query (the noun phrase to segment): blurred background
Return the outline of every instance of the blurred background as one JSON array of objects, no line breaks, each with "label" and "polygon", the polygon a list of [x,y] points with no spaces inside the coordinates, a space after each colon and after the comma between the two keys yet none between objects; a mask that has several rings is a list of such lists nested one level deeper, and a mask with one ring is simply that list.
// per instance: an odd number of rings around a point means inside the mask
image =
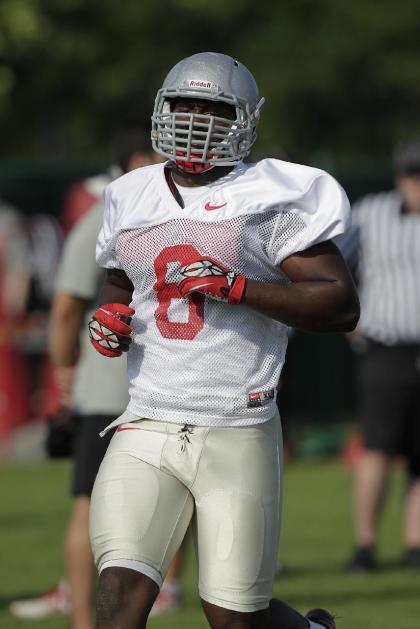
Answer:
[{"label": "blurred background", "polygon": [[[3,489],[0,501],[2,534],[13,578],[0,573],[0,604],[6,610],[10,600],[49,585],[60,561],[60,538],[68,507],[66,482],[68,462],[44,462],[45,418],[56,410],[57,393],[46,356],[45,339],[49,305],[54,291],[54,274],[66,234],[96,196],[96,189],[86,186],[85,180],[106,171],[111,161],[110,138],[113,130],[128,122],[148,126],[155,96],[167,71],[180,59],[200,51],[218,51],[237,57],[254,73],[265,101],[254,156],[276,156],[284,150],[293,161],[323,168],[340,180],[352,202],[365,194],[392,188],[391,152],[397,141],[420,134],[420,0],[228,0],[164,0],[125,0],[121,3],[104,0],[0,0],[0,259],[2,304],[0,310],[0,452]],[[311,517],[321,537],[312,542],[323,552],[316,556],[296,541],[286,510],[284,547],[286,560],[298,568],[286,587],[292,603],[299,605],[318,590],[312,578],[325,559],[325,591],[332,587],[336,568],[350,548],[349,481],[344,461],[351,464],[361,448],[357,430],[354,354],[342,335],[315,336],[297,333],[291,340],[287,366],[279,397],[286,430],[292,488],[290,512],[300,521],[306,521],[304,498],[309,487],[323,496],[330,491],[339,513],[334,559],[321,530],[328,526],[315,509]],[[396,605],[412,611],[404,624],[387,624],[390,615],[365,627],[414,629],[420,613],[419,605],[415,606],[412,581],[391,580],[392,572],[365,594],[359,581],[343,582],[335,596],[336,607],[348,605],[349,616],[340,627],[362,626],[350,623],[355,614],[387,605],[395,593]],[[205,626],[195,606],[193,576],[187,588],[187,620],[156,620],[156,626]],[[400,497],[398,488],[384,527],[387,553],[393,557]],[[1,627],[16,627],[4,610]],[[66,627],[64,619],[41,626]],[[45,522],[54,523],[46,539]],[[29,556],[38,568],[29,568]],[[31,576],[26,585],[22,573]]]}]

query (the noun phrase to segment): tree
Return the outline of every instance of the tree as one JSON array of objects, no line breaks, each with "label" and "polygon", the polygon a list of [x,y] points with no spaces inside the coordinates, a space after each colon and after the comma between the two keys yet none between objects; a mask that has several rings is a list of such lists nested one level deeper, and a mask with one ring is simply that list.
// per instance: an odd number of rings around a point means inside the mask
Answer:
[{"label": "tree", "polygon": [[266,98],[260,132],[260,146],[276,143],[294,151],[300,159],[309,161],[324,154],[333,155],[339,163],[364,162],[388,158],[390,148],[398,138],[420,131],[418,64],[420,53],[420,27],[417,1],[373,0],[228,0],[198,3],[192,0],[169,0],[157,3],[152,0],[125,0],[123,4],[104,0],[2,0],[0,4],[0,119],[3,129],[2,154],[49,155],[69,157],[104,155],[110,130],[123,118],[137,118],[148,125],[155,94],[167,70],[182,57],[203,50],[217,50],[237,57],[253,71]]}]

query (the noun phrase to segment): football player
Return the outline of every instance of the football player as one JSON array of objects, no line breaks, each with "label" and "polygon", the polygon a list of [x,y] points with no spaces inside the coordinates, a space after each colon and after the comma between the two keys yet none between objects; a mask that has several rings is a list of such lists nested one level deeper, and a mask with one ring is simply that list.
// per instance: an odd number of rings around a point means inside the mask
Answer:
[{"label": "football player", "polygon": [[92,342],[98,352],[115,358],[128,351],[130,402],[125,413],[104,430],[116,429],[96,480],[91,503],[91,539],[100,576],[97,610],[97,629],[144,628],[169,564],[193,519],[199,567],[199,590],[205,614],[212,629],[230,628],[335,629],[335,619],[325,610],[314,609],[304,617],[282,602],[271,599],[276,563],[281,495],[281,428],[274,395],[286,352],[288,325],[312,332],[347,331],[356,327],[359,310],[358,298],[343,259],[330,240],[349,226],[349,201],[339,184],[324,171],[273,159],[244,164],[255,138],[262,105],[255,79],[245,66],[227,55],[202,52],[179,62],[169,73],[157,95],[152,121],[152,139],[155,150],[168,159],[167,163],[139,169],[116,180],[106,188],[104,223],[97,242],[97,261],[108,270],[101,303],[89,324]]}]

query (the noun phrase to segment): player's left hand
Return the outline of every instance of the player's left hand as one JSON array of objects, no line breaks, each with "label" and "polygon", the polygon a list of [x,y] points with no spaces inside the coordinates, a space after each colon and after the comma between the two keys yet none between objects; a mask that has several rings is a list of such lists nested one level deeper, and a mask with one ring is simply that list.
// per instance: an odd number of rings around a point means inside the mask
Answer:
[{"label": "player's left hand", "polygon": [[246,286],[246,277],[229,270],[220,263],[210,258],[200,258],[180,268],[180,274],[182,279],[178,282],[178,289],[182,297],[184,297],[192,293],[201,293],[213,299],[233,304],[239,304],[243,298]]}]

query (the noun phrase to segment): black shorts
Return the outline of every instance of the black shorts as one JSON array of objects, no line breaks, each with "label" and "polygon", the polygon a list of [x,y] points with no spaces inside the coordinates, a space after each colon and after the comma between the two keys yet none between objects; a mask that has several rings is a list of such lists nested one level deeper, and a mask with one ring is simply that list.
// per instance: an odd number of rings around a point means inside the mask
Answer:
[{"label": "black shorts", "polygon": [[420,476],[420,345],[408,345],[388,346],[369,340],[365,352],[360,358],[360,365],[358,377],[359,406],[365,444],[368,449],[381,451],[391,455],[403,455],[408,461],[411,476]]},{"label": "black shorts", "polygon": [[109,416],[101,415],[78,416],[75,421],[76,425],[76,431],[74,457],[74,468],[72,492],[74,496],[83,495],[90,496],[98,470],[114,432],[112,430],[103,437],[98,436],[105,427],[115,419],[116,415]]}]

